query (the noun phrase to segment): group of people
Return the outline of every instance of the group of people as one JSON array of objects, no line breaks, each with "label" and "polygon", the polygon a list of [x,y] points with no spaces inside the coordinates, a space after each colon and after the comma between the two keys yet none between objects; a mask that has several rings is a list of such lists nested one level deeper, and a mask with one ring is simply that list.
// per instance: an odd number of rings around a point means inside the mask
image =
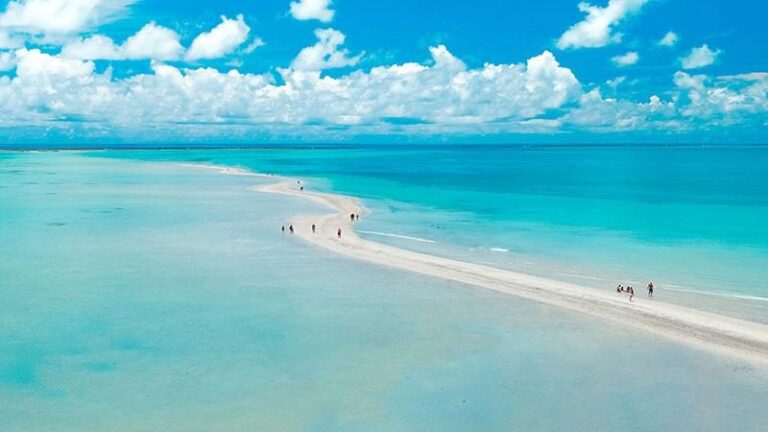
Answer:
[{"label": "group of people", "polygon": [[[350,221],[353,222],[361,220],[359,214],[355,213],[350,213]],[[340,239],[342,236],[342,229],[340,226],[337,231],[337,237]]]},{"label": "group of people", "polygon": [[[620,294],[627,294],[629,297],[629,301],[632,302],[635,295],[634,287],[630,286],[624,287],[623,285],[619,284],[616,289],[616,292]],[[647,289],[647,296],[652,299],[654,292],[654,286],[653,282],[649,282]]]},{"label": "group of people", "polygon": [[[350,213],[350,222],[360,221],[360,215],[356,213]],[[301,180],[297,180],[297,186],[300,191],[304,191],[304,186]],[[337,237],[340,239],[342,236],[342,229],[340,226],[337,231]],[[288,229],[291,234],[295,233],[294,227],[291,223],[288,228]],[[312,233],[315,234],[317,230],[316,224],[312,224],[311,227]],[[284,234],[286,229],[284,225],[281,228],[281,230]]]},{"label": "group of people", "polygon": [[[355,213],[350,213],[350,220],[353,222],[361,220],[359,214]],[[288,228],[290,234],[294,234],[295,230],[293,224],[290,224]],[[311,226],[312,233],[315,234],[317,231],[317,226],[313,223]],[[337,231],[337,237],[340,238],[342,237],[342,229],[340,226]],[[281,228],[281,232],[285,234],[286,228],[284,224]]]},{"label": "group of people", "polygon": [[[295,232],[294,226],[291,223],[288,228],[290,234],[294,234]],[[316,224],[313,224],[312,223],[311,228],[313,234],[316,233],[317,228]],[[281,227],[281,232],[284,233],[286,229],[284,225],[282,226]]]}]

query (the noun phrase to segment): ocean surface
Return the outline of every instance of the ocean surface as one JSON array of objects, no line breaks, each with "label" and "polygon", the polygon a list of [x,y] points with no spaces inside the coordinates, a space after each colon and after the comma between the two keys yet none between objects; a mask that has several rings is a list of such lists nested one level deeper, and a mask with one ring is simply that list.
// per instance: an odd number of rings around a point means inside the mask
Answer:
[{"label": "ocean surface", "polygon": [[469,431],[764,431],[768,386],[768,371],[603,321],[477,288],[354,262],[280,234],[279,226],[292,215],[321,209],[292,198],[254,193],[250,187],[270,180],[177,163],[222,164],[304,178],[313,187],[361,196],[372,211],[360,225],[370,238],[513,267],[525,256],[528,271],[576,270],[598,282],[613,272],[712,292],[760,298],[765,296],[766,150],[622,149],[498,149],[488,154],[472,149],[361,149],[56,153],[0,153],[0,419],[2,431]]},{"label": "ocean surface", "polygon": [[768,147],[751,146],[739,147],[642,147],[398,146],[240,150],[176,150],[157,152],[105,152],[102,156],[231,165],[255,171],[300,177],[318,189],[361,197],[372,211],[360,228],[364,237],[416,250],[490,264],[610,290],[620,283],[633,285],[641,291],[651,281],[672,300],[719,310],[739,304],[734,312],[760,321],[768,318]]}]

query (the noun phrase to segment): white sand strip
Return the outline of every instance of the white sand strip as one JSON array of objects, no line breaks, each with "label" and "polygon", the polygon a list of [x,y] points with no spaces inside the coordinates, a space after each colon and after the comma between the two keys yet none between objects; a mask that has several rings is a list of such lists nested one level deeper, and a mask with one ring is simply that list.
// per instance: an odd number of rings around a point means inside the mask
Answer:
[{"label": "white sand strip", "polygon": [[[466,262],[406,250],[362,239],[354,233],[349,215],[353,213],[365,214],[366,210],[357,199],[338,195],[298,190],[296,180],[253,188],[258,191],[301,197],[334,209],[334,213],[322,215],[300,215],[291,220],[297,236],[312,243],[343,255],[374,263],[486,288],[570,310],[615,321],[623,326],[639,328],[701,348],[761,363],[768,363],[768,326],[644,298],[642,291],[631,303],[628,297],[612,292],[612,287],[607,287],[605,292],[577,285]],[[318,226],[316,235],[311,232],[311,224]],[[342,237],[338,238],[337,231],[342,228]]]},{"label": "white sand strip", "polygon": [[273,176],[267,174],[257,173],[241,168],[219,165],[196,163],[177,163],[177,165],[189,168],[205,169],[210,170],[214,170],[226,175],[254,177],[268,178]]}]

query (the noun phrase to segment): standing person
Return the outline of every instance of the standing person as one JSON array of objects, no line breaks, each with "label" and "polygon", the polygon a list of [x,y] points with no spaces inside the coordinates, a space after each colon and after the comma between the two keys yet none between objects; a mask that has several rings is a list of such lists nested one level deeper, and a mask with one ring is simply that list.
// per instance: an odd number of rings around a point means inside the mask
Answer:
[{"label": "standing person", "polygon": [[350,215],[350,219],[353,223],[355,220],[355,214],[353,213],[351,214]]},{"label": "standing person", "polygon": [[289,226],[289,230],[291,234],[294,234],[294,228],[292,224]]},{"label": "standing person", "polygon": [[283,226],[285,225],[281,226],[281,231],[284,235],[285,231],[285,226]]},{"label": "standing person", "polygon": [[632,286],[628,287],[629,297],[629,301],[632,302],[633,300],[634,294],[634,290]]},{"label": "standing person", "polygon": [[342,235],[342,231],[341,227],[339,227],[337,233],[338,238],[340,239]]},{"label": "standing person", "polygon": [[360,216],[358,215],[360,214],[357,214],[355,215],[356,221],[359,221]]},{"label": "standing person", "polygon": [[648,295],[649,298],[653,298],[654,288],[653,282],[650,282],[647,287]]},{"label": "standing person", "polygon": [[312,224],[312,232],[313,234],[316,233],[316,225],[314,224]]}]

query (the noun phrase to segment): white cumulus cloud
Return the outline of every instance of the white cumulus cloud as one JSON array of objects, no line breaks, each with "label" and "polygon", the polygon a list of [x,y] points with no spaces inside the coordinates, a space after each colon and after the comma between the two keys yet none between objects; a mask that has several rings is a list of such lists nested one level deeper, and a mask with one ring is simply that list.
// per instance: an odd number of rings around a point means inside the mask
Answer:
[{"label": "white cumulus cloud", "polygon": [[134,60],[138,59],[171,60],[179,59],[184,50],[179,36],[175,31],[151,22],[143,27],[135,34],[127,38],[121,46],[116,45],[111,38],[101,35],[96,35],[86,38],[73,41],[68,43],[62,47],[62,57],[87,60]]},{"label": "white cumulus cloud", "polygon": [[582,1],[578,6],[579,10],[587,14],[585,19],[569,28],[557,41],[557,47],[561,49],[576,48],[596,48],[621,41],[622,33],[614,32],[616,26],[630,14],[638,12],[649,0],[609,0],[608,4],[604,7],[595,6]]},{"label": "white cumulus cloud", "polygon": [[658,43],[659,45],[669,47],[676,45],[679,39],[679,36],[674,32],[670,31],[665,34],[665,35]]},{"label": "white cumulus cloud", "polygon": [[194,129],[202,133],[219,133],[212,125],[219,124],[231,130],[250,128],[265,132],[316,128],[332,130],[342,124],[364,132],[386,131],[403,122],[424,133],[452,130],[478,130],[488,123],[517,127],[541,114],[577,101],[582,88],[571,70],[560,65],[551,53],[545,52],[521,64],[488,64],[472,70],[443,46],[430,48],[431,60],[425,63],[407,63],[376,67],[367,72],[359,70],[337,78],[322,75],[322,71],[283,69],[280,85],[271,74],[245,74],[237,71],[221,72],[211,68],[183,69],[159,63],[153,64],[153,72],[115,80],[109,72],[97,73],[92,61],[60,57],[35,50],[18,50],[17,76],[0,81],[0,126],[36,123],[50,125],[67,118],[86,120],[71,124],[63,122],[60,127],[95,127],[139,133],[164,130],[172,134]]},{"label": "white cumulus cloud", "polygon": [[0,13],[0,28],[13,32],[35,34],[67,34],[76,33],[99,25],[115,18],[125,11],[127,7],[139,0],[10,0],[4,12]]},{"label": "white cumulus cloud", "polygon": [[641,131],[659,131],[663,132],[676,131],[682,131],[684,124],[677,117],[677,109],[674,103],[670,101],[664,101],[659,97],[655,95],[650,96],[646,102],[637,102],[605,97],[601,94],[600,90],[596,88],[582,95],[579,101],[579,106],[565,114],[561,120],[563,124],[580,129],[600,133],[607,133]]},{"label": "white cumulus cloud", "polygon": [[[40,77],[46,79],[53,79],[82,78],[89,81],[93,74],[94,66],[93,62],[62,58],[61,57],[43,53],[38,49],[21,49],[15,52],[18,59],[17,72],[17,77],[21,79],[32,79]],[[78,84],[62,82],[61,85],[72,84]]]},{"label": "white cumulus cloud", "polygon": [[111,38],[101,35],[96,35],[89,37],[72,41],[63,46],[61,53],[63,57],[68,58],[92,60],[99,59],[112,60],[121,59],[120,47],[117,46]]},{"label": "white cumulus cloud", "polygon": [[335,13],[336,12],[330,9],[333,0],[298,0],[290,3],[290,12],[293,17],[298,20],[318,20],[327,23],[333,19]]},{"label": "white cumulus cloud", "polygon": [[636,104],[632,103],[625,103],[616,99],[610,98],[605,98],[597,88],[584,94],[580,99],[578,108],[566,114],[561,122],[565,124],[574,125],[596,131],[630,130],[643,120],[644,116],[638,113]]},{"label": "white cumulus cloud", "polygon": [[639,60],[639,54],[633,50],[622,55],[616,56],[611,59],[613,63],[620,67],[630,66],[636,64]]},{"label": "white cumulus cloud", "polygon": [[154,23],[149,23],[143,27],[140,31],[126,40],[122,46],[122,50],[127,58],[132,59],[149,58],[159,60],[171,60],[179,58],[184,49],[179,40],[179,35],[173,30],[157,25]]},{"label": "white cumulus cloud", "polygon": [[674,77],[674,82],[677,87],[684,92],[687,103],[682,112],[686,116],[712,119],[712,121],[723,123],[732,123],[738,120],[737,114],[763,114],[768,111],[768,74],[756,73],[725,77],[715,79],[705,75],[691,75],[685,72],[677,72]]},{"label": "white cumulus cloud", "polygon": [[358,63],[362,55],[350,56],[350,52],[346,49],[340,47],[346,41],[346,36],[342,33],[332,28],[315,30],[315,34],[318,40],[316,44],[302,49],[292,63],[291,68],[295,70],[307,70],[312,71],[353,66]]},{"label": "white cumulus cloud", "polygon": [[189,60],[210,59],[221,58],[230,53],[247,40],[250,28],[244,21],[243,15],[239,15],[234,19],[230,19],[224,16],[221,17],[222,22],[209,31],[199,34],[193,41],[185,57]]},{"label": "white cumulus cloud", "polygon": [[429,48],[429,57],[426,61],[384,65],[331,77],[316,69],[280,69],[280,80],[271,72],[260,74],[242,73],[234,69],[225,72],[210,68],[181,68],[157,62],[152,63],[152,72],[117,78],[109,70],[98,71],[92,61],[54,55],[35,49],[19,49],[13,53],[17,73],[0,78],[0,127],[9,135],[21,130],[42,134],[52,131],[75,137],[121,137],[127,140],[181,140],[296,139],[342,139],[360,134],[431,136],[588,131],[611,133],[632,131],[674,133],[733,125],[755,128],[764,124],[768,105],[768,73],[754,73],[717,77],[679,72],[674,76],[674,86],[661,97],[649,93],[643,102],[603,96],[599,87],[585,89],[569,68],[563,66],[548,50],[521,63],[489,64],[472,68],[441,45]]},{"label": "white cumulus cloud", "polygon": [[721,50],[712,50],[706,43],[700,47],[695,48],[686,56],[680,59],[683,69],[694,69],[706,67],[714,63],[722,52]]}]

